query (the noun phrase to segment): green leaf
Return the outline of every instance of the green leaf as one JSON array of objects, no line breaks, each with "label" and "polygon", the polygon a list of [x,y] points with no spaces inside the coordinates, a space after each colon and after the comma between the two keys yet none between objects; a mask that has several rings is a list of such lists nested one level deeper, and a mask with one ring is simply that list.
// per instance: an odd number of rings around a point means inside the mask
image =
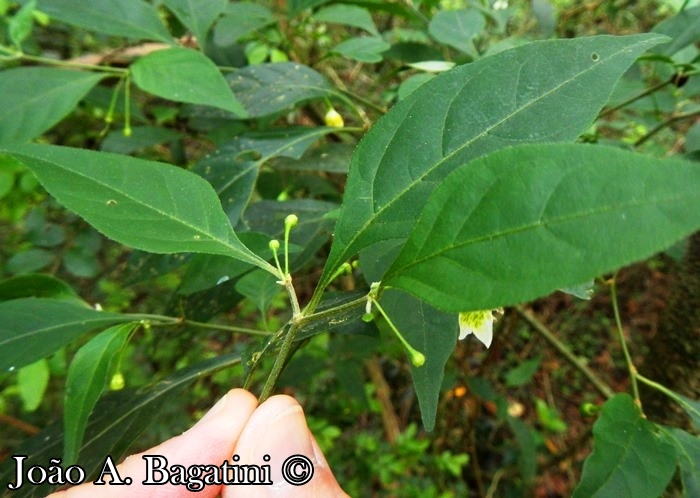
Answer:
[{"label": "green leaf", "polygon": [[44,297],[58,299],[76,300],[79,299],[76,293],[69,285],[62,281],[49,275],[37,274],[25,274],[0,281],[0,301],[4,301],[26,297]]},{"label": "green leaf", "polygon": [[173,101],[206,105],[229,111],[240,117],[245,117],[246,113],[241,104],[235,97],[218,68],[209,58],[196,50],[180,47],[155,51],[138,59],[131,67],[134,82],[142,89],[153,94]]},{"label": "green leaf", "polygon": [[42,249],[34,248],[24,251],[18,252],[13,255],[7,260],[6,269],[9,273],[18,274],[37,271],[47,267],[54,262],[55,256],[52,252]]},{"label": "green leaf", "polygon": [[[180,394],[184,389],[203,376],[211,374],[223,368],[229,368],[240,364],[240,355],[221,355],[178,371],[174,374],[154,384],[137,390],[127,389],[109,393],[101,398],[93,411],[86,428],[78,464],[84,469],[89,480],[95,477],[103,467],[107,455],[111,456],[116,464],[150,423],[158,419],[159,411]],[[63,442],[62,421],[58,421],[16,449],[17,454],[28,455],[28,459],[24,462],[27,468],[37,465],[45,466],[50,459],[61,455]],[[40,498],[46,496],[59,486],[46,484],[37,486],[24,486],[11,496],[21,498],[33,497]],[[0,489],[6,489],[7,483],[14,482],[15,474],[14,467],[5,465],[0,473]],[[160,420],[162,424],[168,420]]]},{"label": "green leaf", "polygon": [[700,431],[700,401],[689,398],[684,396],[677,393],[673,393],[682,401],[681,405],[688,414],[694,425],[696,430]]},{"label": "green leaf", "polygon": [[653,52],[671,56],[689,45],[696,42],[700,37],[700,6],[686,9],[679,12],[674,16],[663,21],[653,28],[654,32],[666,35],[674,39],[669,42],[655,48]]},{"label": "green leaf", "polygon": [[329,2],[329,0],[290,0],[286,3],[288,4],[288,15],[290,18],[295,16],[303,11],[303,10],[312,8]]},{"label": "green leaf", "polygon": [[313,15],[314,20],[318,22],[344,25],[359,28],[364,30],[375,36],[380,36],[370,13],[364,8],[355,5],[335,4],[330,6],[322,8]]},{"label": "green leaf", "polygon": [[121,130],[114,130],[110,132],[102,142],[100,147],[102,151],[124,154],[131,154],[145,148],[168,142],[172,142],[180,139],[183,135],[181,133],[168,128],[153,126],[134,126],[130,136],[125,136]]},{"label": "green leaf", "polygon": [[227,255],[274,272],[274,268],[246,248],[236,236],[210,184],[197,175],[173,166],[114,154],[46,145],[26,145],[3,149],[20,160],[35,173],[41,183],[61,204],[79,214],[105,235],[126,245],[146,251],[160,253],[193,252]]},{"label": "green leaf", "polygon": [[155,7],[141,0],[92,0],[88,2],[81,0],[39,0],[39,9],[54,19],[95,32],[139,40],[154,40],[172,44],[173,39],[164,26]]},{"label": "green leaf", "polygon": [[695,497],[700,496],[700,438],[696,435],[692,435],[678,428],[669,428],[667,433],[669,434],[676,446],[676,455],[680,469],[680,473],[685,497]]},{"label": "green leaf", "polygon": [[241,38],[253,32],[261,29],[276,22],[276,20],[272,12],[265,6],[250,2],[239,2],[228,5],[223,17],[218,22],[214,31],[214,41],[217,45],[226,46],[233,44]]},{"label": "green leaf", "polygon": [[537,448],[535,431],[524,422],[508,415],[507,420],[508,424],[516,439],[520,448],[517,459],[518,466],[522,477],[525,482],[529,484],[533,481],[536,475],[537,467]]},{"label": "green leaf", "polygon": [[362,249],[381,240],[406,238],[429,194],[451,171],[478,156],[518,142],[544,142],[571,141],[587,129],[607,100],[616,82],[638,55],[665,38],[655,35],[638,35],[627,37],[602,37],[536,42],[511,49],[443,73],[420,87],[399,103],[371,128],[356,150],[348,177],[343,206],[335,232],[335,237],[319,288],[324,288],[333,272],[345,261]]},{"label": "green leaf", "polygon": [[100,74],[40,67],[23,67],[1,71],[0,74],[0,143],[14,141],[28,141],[40,135],[68,115],[96,84],[106,76]]},{"label": "green leaf", "polygon": [[660,251],[700,227],[700,165],[679,160],[664,160],[600,146],[564,144],[515,146],[477,159],[454,171],[430,196],[413,231],[393,265],[382,280],[385,285],[402,288],[440,308],[454,312],[495,308],[530,300],[562,287],[572,286]]},{"label": "green leaf", "polygon": [[50,375],[48,363],[45,358],[25,366],[18,371],[17,382],[20,398],[22,399],[24,410],[30,412],[34,411],[40,405],[47,387]]},{"label": "green leaf", "polygon": [[345,57],[362,62],[371,63],[381,62],[382,58],[382,54],[392,46],[380,37],[361,37],[347,40],[334,47],[332,51]]},{"label": "green leaf", "polygon": [[431,20],[428,27],[429,33],[438,41],[442,43],[447,44],[463,52],[471,55],[475,55],[476,51],[472,41],[485,27],[485,19],[481,12],[474,8],[471,9],[453,10],[440,10]]},{"label": "green leaf", "polygon": [[420,367],[411,366],[411,373],[420,408],[423,425],[427,431],[432,431],[435,424],[438,403],[446,362],[453,353],[457,340],[459,328],[456,315],[443,312],[402,292],[389,289],[381,295],[381,304],[392,321],[411,346],[425,355],[426,363]]},{"label": "green leaf", "polygon": [[8,34],[15,46],[20,47],[22,43],[31,33],[33,25],[33,14],[36,9],[36,0],[31,0],[23,5],[10,20],[8,28]]},{"label": "green leaf", "polygon": [[508,371],[505,377],[506,387],[515,387],[523,385],[529,382],[539,368],[542,360],[542,356],[538,356],[525,361],[524,361],[514,368]]},{"label": "green leaf", "polygon": [[600,416],[593,427],[594,445],[593,453],[587,458],[584,464],[580,483],[574,491],[573,498],[617,497],[654,498],[660,496],[672,477],[676,466],[675,448],[664,433],[659,433],[655,425],[644,418],[628,394],[619,394],[604,403]]},{"label": "green leaf", "polygon": [[126,343],[131,333],[136,327],[138,323],[127,323],[113,326],[102,332],[80,348],[75,355],[69,367],[66,380],[64,414],[64,440],[63,465],[71,465],[77,462],[88,418],[113,373],[115,361]]},{"label": "green leaf", "polygon": [[0,372],[11,371],[34,362],[53,353],[81,335],[98,328],[135,320],[128,315],[99,311],[74,302],[44,298],[24,298],[0,302]]},{"label": "green leaf", "polygon": [[207,40],[207,32],[215,20],[226,8],[227,0],[163,0],[163,3],[173,12],[183,25],[189,29],[195,37],[201,45]]},{"label": "green leaf", "polygon": [[322,99],[332,96],[334,91],[332,87],[321,74],[306,66],[290,62],[260,64],[243,68],[227,76],[230,86],[243,104],[250,117],[259,117],[279,113],[287,110],[294,106],[306,101]]}]

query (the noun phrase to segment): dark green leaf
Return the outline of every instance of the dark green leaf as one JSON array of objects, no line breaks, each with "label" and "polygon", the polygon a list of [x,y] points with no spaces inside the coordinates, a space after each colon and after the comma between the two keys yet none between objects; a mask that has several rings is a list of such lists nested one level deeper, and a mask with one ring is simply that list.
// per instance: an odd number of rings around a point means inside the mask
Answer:
[{"label": "dark green leaf", "polygon": [[0,73],[0,142],[27,141],[38,136],[50,128],[71,112],[89,91],[105,76],[100,74],[41,67],[23,67],[1,71]]},{"label": "dark green leaf", "polygon": [[[345,198],[332,247],[319,288],[324,288],[328,279],[341,264],[360,250],[381,240],[406,238],[429,194],[451,171],[478,156],[518,142],[542,142],[571,141],[587,129],[607,100],[617,80],[642,51],[665,39],[657,35],[639,35],[627,37],[602,37],[536,42],[505,51],[444,73],[426,83],[398,104],[369,131],[355,152],[348,177]],[[574,96],[577,105],[570,105]]]},{"label": "dark green leaf", "polygon": [[423,424],[426,430],[431,432],[434,428],[440,391],[442,384],[446,362],[453,352],[457,341],[459,327],[458,326],[457,315],[445,313],[436,309],[424,302],[402,292],[394,290],[386,290],[381,297],[381,304],[394,324],[412,346],[426,356],[426,363],[420,367],[411,366],[411,375],[420,407]]},{"label": "dark green leaf", "polygon": [[92,0],[88,2],[81,0],[39,0],[39,9],[57,20],[92,31],[109,35],[126,37],[139,40],[143,39],[160,41],[172,44],[174,40],[165,28],[154,6],[141,0]]},{"label": "dark green leaf", "polygon": [[0,281],[0,301],[4,301],[26,297],[42,297],[73,300],[78,298],[77,294],[69,285],[62,281],[49,275],[37,274],[25,274]]},{"label": "dark green leaf", "polygon": [[0,302],[0,372],[11,371],[38,360],[51,354],[81,335],[98,328],[135,320],[128,315],[99,311],[74,302],[42,298],[24,298]]},{"label": "dark green leaf", "polygon": [[54,262],[55,257],[51,252],[44,249],[35,248],[24,251],[18,252],[13,255],[7,260],[6,269],[9,273],[16,274],[32,272],[45,268]]},{"label": "dark green leaf", "polygon": [[102,332],[80,348],[75,355],[69,367],[66,380],[64,414],[64,443],[63,466],[71,465],[77,462],[80,449],[89,416],[113,373],[115,361],[126,343],[131,333],[136,327],[138,323],[127,323],[113,326]]},{"label": "dark green leaf", "polygon": [[533,299],[562,287],[571,286],[660,251],[700,227],[700,165],[679,160],[664,160],[600,146],[564,144],[515,146],[477,159],[454,171],[431,195],[408,241],[383,280],[385,285],[402,288],[440,308],[454,312],[497,308]]},{"label": "dark green leaf", "polygon": [[125,136],[121,130],[117,130],[110,132],[101,144],[101,150],[109,152],[114,152],[122,154],[130,154],[146,148],[163,143],[175,141],[181,138],[182,134],[176,131],[166,128],[154,126],[138,126],[132,128],[132,132],[130,136]]},{"label": "dark green leaf", "polygon": [[537,455],[536,450],[537,448],[534,431],[524,422],[516,418],[508,416],[507,419],[508,424],[516,439],[520,448],[518,455],[517,461],[520,472],[523,479],[526,483],[531,483],[536,475],[537,465]]},{"label": "dark green leaf", "polygon": [[644,418],[628,394],[619,394],[604,403],[600,416],[593,427],[594,445],[593,452],[585,461],[580,482],[573,494],[574,498],[615,497],[654,498],[660,496],[672,477],[676,466],[675,449],[668,436],[658,431],[655,425]]},{"label": "dark green leaf", "polygon": [[196,38],[201,45],[207,40],[207,32],[215,20],[226,8],[227,0],[163,0],[163,2],[177,17],[183,25],[187,27]]},{"label": "dark green leaf", "polygon": [[390,44],[386,42],[380,37],[361,37],[347,40],[334,47],[332,51],[348,58],[362,62],[371,63],[381,62],[382,58],[381,54],[390,48]]},{"label": "dark green leaf", "polygon": [[463,52],[474,56],[476,51],[472,41],[485,27],[485,19],[481,12],[473,8],[472,9],[454,10],[441,10],[432,18],[428,27],[429,33],[439,42],[447,44]]},{"label": "dark green leaf", "polygon": [[232,93],[223,76],[215,64],[203,54],[195,50],[182,47],[159,50],[139,58],[131,67],[134,83],[144,90],[158,96],[175,101],[212,106],[231,112],[240,117],[246,117],[245,110]]},{"label": "dark green leaf", "polygon": [[529,382],[538,369],[541,363],[542,357],[540,356],[524,361],[514,368],[508,371],[505,377],[506,387],[511,387],[520,386]]},{"label": "dark green leaf", "polygon": [[675,393],[682,401],[681,405],[688,414],[691,419],[696,430],[700,431],[700,401],[689,398],[681,395],[677,393]]},{"label": "dark green leaf", "polygon": [[143,250],[160,253],[193,252],[228,255],[275,272],[273,268],[246,248],[236,236],[210,184],[197,175],[170,165],[113,154],[53,146],[28,145],[3,149],[19,159],[36,174],[42,184],[63,205],[79,214],[100,231],[121,243]]},{"label": "dark green leaf", "polygon": [[290,18],[295,16],[303,11],[303,10],[315,7],[329,2],[329,0],[290,0],[287,2],[288,6],[288,14]]},{"label": "dark green leaf", "polygon": [[[89,480],[96,477],[103,466],[107,455],[111,455],[115,462],[119,461],[132,444],[152,421],[157,420],[158,412],[193,382],[205,375],[240,364],[240,357],[236,355],[220,355],[215,358],[190,366],[155,384],[136,390],[128,389],[109,393],[98,402],[87,425],[80,453],[79,465],[84,469]],[[50,459],[62,454],[63,438],[62,421],[58,421],[25,443],[17,450],[17,454],[28,455],[28,459],[24,463],[27,468],[37,465],[46,466]],[[13,498],[43,498],[57,487],[44,484],[40,486],[24,486],[12,494]],[[15,471],[13,466],[3,466],[3,470],[0,474],[0,489],[6,489],[7,484],[14,481]]]},{"label": "dark green leaf", "polygon": [[224,15],[218,22],[214,31],[214,39],[215,43],[222,46],[231,45],[246,35],[276,22],[276,20],[272,12],[265,6],[250,2],[236,2],[228,5]]},{"label": "dark green leaf", "polygon": [[275,159],[269,162],[270,166],[275,169],[284,169],[304,171],[322,171],[334,173],[347,173],[354,148],[353,146],[339,143],[325,143],[323,145],[309,149],[304,155],[297,159],[289,158],[283,158]]},{"label": "dark green leaf", "polygon": [[297,63],[285,62],[281,63],[258,64],[241,69],[231,74],[226,77],[233,91],[242,103],[250,117],[260,117],[285,111],[296,105],[310,100],[321,99],[331,96],[334,92],[333,88],[322,75],[310,68]]}]

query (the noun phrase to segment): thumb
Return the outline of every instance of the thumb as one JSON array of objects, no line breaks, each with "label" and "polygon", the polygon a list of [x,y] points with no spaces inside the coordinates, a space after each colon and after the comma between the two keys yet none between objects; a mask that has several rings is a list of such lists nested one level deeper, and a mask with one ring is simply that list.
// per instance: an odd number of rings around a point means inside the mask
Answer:
[{"label": "thumb", "polygon": [[224,486],[222,496],[226,498],[260,497],[273,496],[277,498],[308,497],[347,497],[338,484],[330,469],[326,460],[308,427],[301,407],[296,400],[288,396],[279,395],[272,397],[258,407],[249,420],[235,447],[233,464],[241,466],[248,465],[269,466],[268,481],[273,484],[247,485],[243,484]]}]

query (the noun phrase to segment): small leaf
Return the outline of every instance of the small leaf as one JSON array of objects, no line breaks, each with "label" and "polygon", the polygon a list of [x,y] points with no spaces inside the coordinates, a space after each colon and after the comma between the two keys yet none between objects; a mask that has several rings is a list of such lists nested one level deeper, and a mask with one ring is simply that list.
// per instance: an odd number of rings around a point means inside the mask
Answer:
[{"label": "small leaf", "polygon": [[123,154],[131,154],[145,148],[168,142],[173,142],[183,137],[182,133],[166,128],[155,126],[137,126],[132,128],[131,136],[125,137],[122,130],[112,130],[101,143],[101,150],[108,152],[113,152]]},{"label": "small leaf", "polygon": [[194,252],[226,255],[237,258],[273,272],[277,271],[245,247],[236,236],[210,184],[197,175],[170,165],[114,154],[46,145],[28,145],[3,149],[19,159],[35,173],[41,183],[61,204],[79,214],[105,235],[131,247],[159,253]]},{"label": "small leaf", "polygon": [[226,46],[233,44],[243,37],[276,22],[276,19],[270,9],[262,5],[250,2],[237,2],[228,5],[224,14],[216,25],[214,32],[214,41],[217,45]]},{"label": "small leaf", "polygon": [[42,298],[23,298],[9,301],[0,302],[0,372],[11,371],[34,362],[51,354],[83,334],[98,328],[135,320],[128,315],[98,311],[74,302]]},{"label": "small leaf", "polygon": [[87,2],[83,0],[39,0],[39,9],[54,19],[95,32],[116,36],[121,36],[138,40],[147,39],[173,44],[173,38],[166,30],[155,7],[151,4],[140,0],[92,0]]},{"label": "small leaf", "polygon": [[664,160],[600,146],[559,144],[516,146],[475,160],[456,170],[433,192],[405,246],[382,281],[385,285],[402,288],[444,310],[459,311],[492,309],[533,299],[559,288],[573,285],[646,257],[669,246],[700,227],[700,168],[698,164],[679,160]]},{"label": "small leaf", "polygon": [[131,67],[134,82],[142,89],[155,95],[178,102],[207,105],[229,111],[240,117],[245,117],[246,113],[241,104],[234,96],[217,66],[207,57],[196,50],[180,47],[155,51],[138,59]]},{"label": "small leaf", "polygon": [[361,37],[347,40],[334,47],[332,51],[341,55],[361,62],[372,63],[380,62],[382,59],[382,53],[388,50],[392,46],[380,37]]},{"label": "small leaf", "polygon": [[679,394],[675,393],[682,401],[681,405],[688,414],[694,425],[696,430],[700,431],[700,401],[689,398]]},{"label": "small leaf", "polygon": [[506,387],[515,387],[523,385],[529,382],[539,368],[542,360],[542,356],[540,356],[524,361],[514,368],[508,371],[505,377]]},{"label": "small leaf", "polygon": [[676,466],[675,448],[664,433],[658,431],[655,425],[644,418],[628,394],[618,394],[604,404],[599,417],[593,427],[594,445],[593,452],[584,463],[581,480],[573,494],[573,498],[590,498],[615,496],[641,498],[656,498],[661,495],[672,477]]},{"label": "small leaf", "polygon": [[22,67],[0,71],[0,143],[13,141],[27,141],[40,135],[68,115],[97,83],[106,76],[101,74],[41,67]]},{"label": "small leaf", "polygon": [[116,358],[123,348],[132,332],[136,327],[138,323],[127,323],[113,326],[102,332],[80,348],[75,355],[69,367],[66,380],[64,414],[64,441],[63,466],[71,465],[77,462],[88,418],[105,387],[112,373]]},{"label": "small leaf", "polygon": [[163,3],[173,12],[183,25],[187,27],[201,45],[207,41],[207,34],[209,29],[215,20],[223,11],[226,8],[227,0],[163,0]]},{"label": "small leaf", "polygon": [[20,398],[22,399],[24,410],[30,412],[34,411],[40,405],[47,387],[50,375],[48,363],[44,358],[40,360],[25,366],[18,371],[17,382]]},{"label": "small leaf", "polygon": [[42,274],[24,274],[1,281],[0,282],[0,301],[5,301],[27,297],[42,297],[58,299],[77,300],[79,299],[74,290],[66,283],[56,278]]},{"label": "small leaf", "polygon": [[438,41],[449,45],[465,53],[474,55],[476,51],[472,41],[485,27],[485,20],[481,12],[474,8],[471,9],[455,10],[440,10],[431,20],[428,27],[429,33]]},{"label": "small leaf", "polygon": [[227,76],[230,86],[243,104],[250,117],[261,117],[285,111],[294,106],[306,101],[326,98],[332,96],[334,92],[333,88],[321,74],[310,68],[297,63],[288,62],[260,64],[243,68]]},{"label": "small leaf", "polygon": [[33,25],[33,16],[36,9],[36,0],[30,0],[21,7],[10,20],[8,28],[8,33],[15,46],[20,47],[22,43],[31,33]]},{"label": "small leaf", "polygon": [[360,28],[375,36],[379,36],[379,33],[370,14],[366,9],[355,5],[339,4],[336,4],[320,9],[313,15],[314,21],[334,24],[338,24]]}]

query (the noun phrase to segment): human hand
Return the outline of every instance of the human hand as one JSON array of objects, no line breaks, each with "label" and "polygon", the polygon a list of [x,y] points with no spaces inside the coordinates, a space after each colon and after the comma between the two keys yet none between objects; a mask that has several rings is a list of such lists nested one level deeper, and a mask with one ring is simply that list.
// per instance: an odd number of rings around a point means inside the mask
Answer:
[{"label": "human hand", "polygon": [[[306,423],[302,409],[295,399],[284,395],[273,396],[258,407],[256,397],[241,388],[230,391],[196,424],[188,431],[140,454],[130,456],[116,468],[121,480],[131,479],[131,485],[110,484],[108,475],[104,485],[84,484],[53,494],[49,498],[115,497],[144,498],[162,497],[175,498],[195,496],[233,498],[256,497],[348,497],[339,486]],[[274,484],[208,484],[200,491],[190,491],[184,484],[143,484],[144,480],[161,480],[166,474],[154,469],[163,466],[156,456],[165,457],[171,476],[176,464],[188,468],[197,465],[223,466],[246,465],[269,466],[269,480]],[[295,486],[283,479],[283,463],[294,455],[304,455],[313,464],[313,476],[306,484]],[[301,479],[309,469],[302,464],[286,470]],[[144,456],[151,456],[151,470],[149,476],[148,461]],[[238,455],[238,461],[231,461],[233,455]]]}]

